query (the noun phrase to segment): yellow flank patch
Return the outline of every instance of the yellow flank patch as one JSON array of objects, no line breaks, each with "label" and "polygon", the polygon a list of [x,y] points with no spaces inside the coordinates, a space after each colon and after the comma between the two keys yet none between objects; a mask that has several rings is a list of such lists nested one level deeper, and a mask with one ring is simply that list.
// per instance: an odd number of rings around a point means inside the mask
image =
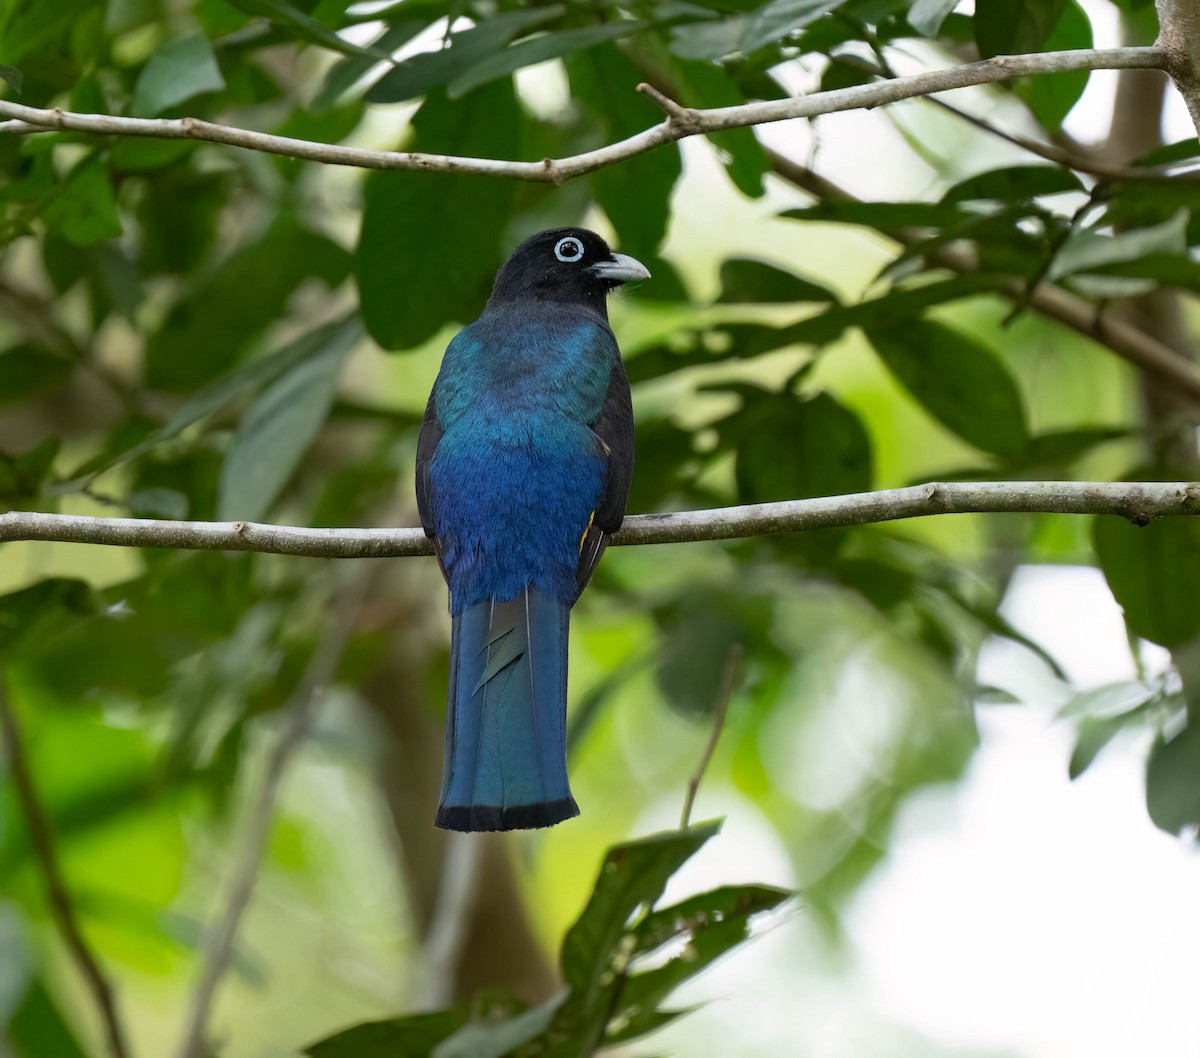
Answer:
[{"label": "yellow flank patch", "polygon": [[579,552],[581,553],[587,536],[592,526],[594,519],[595,511],[590,513],[587,525],[581,537],[579,545]]}]

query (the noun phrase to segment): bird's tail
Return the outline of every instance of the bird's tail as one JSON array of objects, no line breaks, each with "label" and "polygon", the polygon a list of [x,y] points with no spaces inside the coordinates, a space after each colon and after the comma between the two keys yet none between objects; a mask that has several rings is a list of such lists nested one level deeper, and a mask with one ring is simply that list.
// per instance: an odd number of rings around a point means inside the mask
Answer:
[{"label": "bird's tail", "polygon": [[454,617],[453,624],[443,783],[436,823],[441,828],[462,831],[489,831],[546,827],[579,814],[567,779],[565,727],[569,604],[531,586],[516,600],[480,602]]}]

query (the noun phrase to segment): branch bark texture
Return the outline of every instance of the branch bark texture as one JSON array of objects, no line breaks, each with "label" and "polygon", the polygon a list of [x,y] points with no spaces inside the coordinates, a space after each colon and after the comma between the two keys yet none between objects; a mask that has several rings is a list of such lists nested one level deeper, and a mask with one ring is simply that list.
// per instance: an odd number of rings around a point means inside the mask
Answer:
[{"label": "branch bark texture", "polygon": [[[683,512],[628,516],[612,545],[654,544],[747,538],[817,529],[845,527],[940,514],[990,513],[1113,514],[1143,525],[1158,517],[1200,515],[1200,482],[965,482],[933,483],[891,490]],[[433,554],[432,544],[421,529],[308,528],[247,522],[196,522],[84,516],[10,511],[0,516],[0,541],[43,541],[194,550],[250,551],[327,559],[409,557]]]},{"label": "branch bark texture", "polygon": [[1167,50],[1156,47],[1093,49],[1006,56],[891,80],[789,98],[711,109],[693,109],[676,105],[648,86],[639,86],[668,114],[665,121],[616,143],[564,159],[523,162],[405,152],[377,151],[272,135],[186,117],[175,119],[138,118],[35,108],[0,99],[0,133],[66,130],[93,134],[211,141],[305,160],[375,169],[466,173],[526,181],[558,183],[626,160],[660,146],[690,137],[729,129],[858,109],[869,109],[901,100],[1030,75],[1084,70],[1141,68],[1165,70],[1169,62]]},{"label": "branch bark texture", "polygon": [[1167,61],[1166,68],[1184,99],[1197,130],[1200,135],[1200,4],[1195,0],[1156,0],[1160,29],[1157,45],[1165,54]]}]

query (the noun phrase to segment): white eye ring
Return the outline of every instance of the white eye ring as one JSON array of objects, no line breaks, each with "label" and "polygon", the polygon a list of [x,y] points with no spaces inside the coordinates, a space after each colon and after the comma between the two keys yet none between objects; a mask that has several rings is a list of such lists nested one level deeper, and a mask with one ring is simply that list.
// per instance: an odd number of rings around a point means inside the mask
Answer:
[{"label": "white eye ring", "polygon": [[584,254],[584,249],[580,240],[574,237],[565,237],[557,242],[554,248],[555,255],[558,260],[565,263],[573,263],[581,260]]}]

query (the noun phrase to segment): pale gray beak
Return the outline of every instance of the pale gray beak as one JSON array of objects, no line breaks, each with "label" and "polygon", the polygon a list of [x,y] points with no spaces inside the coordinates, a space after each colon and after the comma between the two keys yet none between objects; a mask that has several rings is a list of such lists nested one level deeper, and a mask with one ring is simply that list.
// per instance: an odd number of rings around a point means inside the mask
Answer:
[{"label": "pale gray beak", "polygon": [[600,278],[617,283],[623,283],[640,280],[649,279],[651,275],[648,269],[633,257],[624,254],[614,253],[609,260],[600,262],[592,266],[591,271]]}]

